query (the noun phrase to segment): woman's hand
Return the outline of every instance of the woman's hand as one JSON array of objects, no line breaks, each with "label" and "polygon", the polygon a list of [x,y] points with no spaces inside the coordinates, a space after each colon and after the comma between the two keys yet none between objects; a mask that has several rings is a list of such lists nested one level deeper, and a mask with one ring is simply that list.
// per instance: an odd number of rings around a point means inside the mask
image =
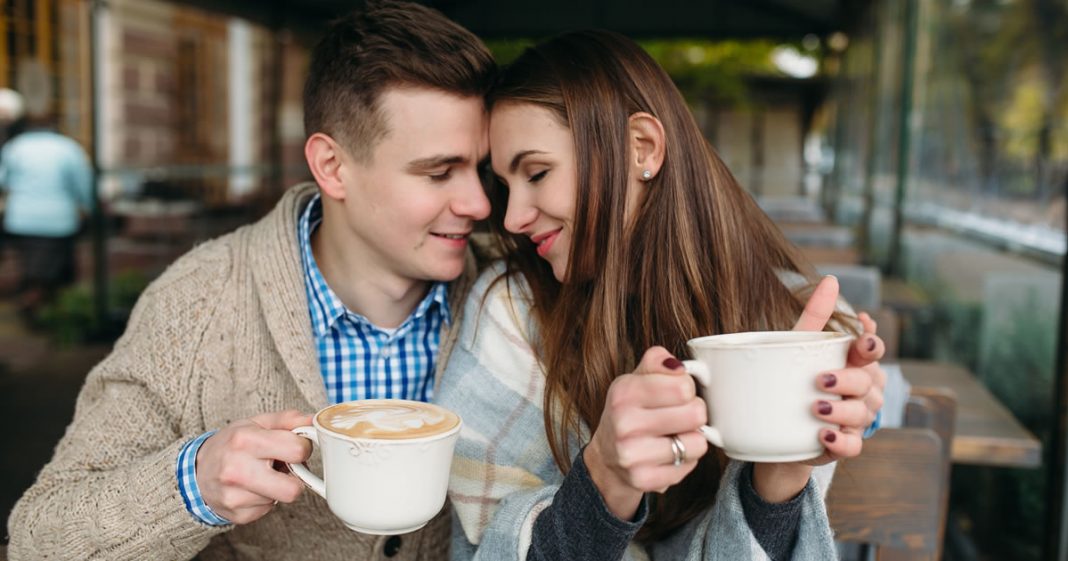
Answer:
[{"label": "woman's hand", "polygon": [[[708,450],[707,440],[696,430],[707,422],[707,411],[704,401],[697,396],[694,380],[684,370],[680,361],[662,347],[654,347],[647,350],[633,373],[620,376],[610,386],[599,425],[584,453],[584,461],[595,484],[611,512],[623,521],[632,519],[645,492],[660,492],[680,481],[693,470],[697,462]],[[672,436],[677,436],[684,449],[684,459],[678,466]]]},{"label": "woman's hand", "polygon": [[[812,411],[817,417],[840,428],[821,430],[820,438],[824,445],[824,453],[816,458],[792,464],[755,464],[754,469],[754,488],[768,502],[782,502],[796,496],[807,482],[812,466],[822,465],[839,459],[860,455],[862,448],[862,436],[882,406],[886,376],[877,363],[885,351],[885,345],[876,334],[877,326],[867,313],[858,314],[863,327],[863,334],[855,340],[849,352],[845,368],[831,372],[821,373],[814,382],[820,391],[840,396],[841,400],[820,400],[813,404]],[[822,331],[837,306],[838,280],[828,275],[818,284],[794,328],[798,331]]]},{"label": "woman's hand", "polygon": [[[845,368],[820,374],[815,382],[820,391],[841,396],[842,400],[821,400],[814,404],[812,410],[817,417],[833,425],[837,425],[839,430],[825,429],[819,434],[826,450],[820,457],[807,461],[810,465],[822,465],[838,459],[860,455],[862,445],[862,436],[866,428],[871,424],[882,405],[886,376],[878,364],[885,351],[885,345],[876,334],[877,324],[864,312],[858,315],[864,332],[852,343]],[[838,295],[838,280],[828,275],[818,284],[795,327],[795,331],[822,331],[835,309]]]},{"label": "woman's hand", "polygon": [[841,401],[823,400],[813,405],[813,413],[824,421],[838,426],[839,430],[827,429],[820,434],[826,450],[822,456],[808,461],[813,465],[820,465],[840,459],[859,455],[862,447],[862,438],[867,427],[871,425],[882,406],[886,377],[878,362],[885,352],[885,344],[876,334],[877,325],[868,314],[862,312],[858,316],[864,327],[864,333],[855,340],[850,350],[846,369],[821,374],[816,381],[818,390],[841,396]]}]

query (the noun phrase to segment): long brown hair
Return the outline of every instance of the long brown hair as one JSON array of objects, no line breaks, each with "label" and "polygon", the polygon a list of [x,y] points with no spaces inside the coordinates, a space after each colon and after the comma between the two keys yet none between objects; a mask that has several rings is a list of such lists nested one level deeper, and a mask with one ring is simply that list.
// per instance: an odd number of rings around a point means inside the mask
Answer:
[{"label": "long brown hair", "polygon": [[[581,423],[596,431],[610,384],[619,374],[632,371],[645,349],[660,344],[678,356],[686,356],[685,342],[694,336],[752,330],[789,330],[803,308],[803,300],[783,284],[778,272],[811,273],[771,221],[740,186],[703,137],[681,95],[663,69],[633,41],[605,30],[567,33],[530,48],[505,70],[488,98],[493,103],[530,103],[550,109],[573,134],[578,170],[576,213],[566,282],[557,282],[548,263],[537,257],[530,239],[505,232],[503,225],[508,190],[497,184],[491,190],[492,208],[491,225],[507,261],[506,281],[522,274],[534,297],[533,314],[539,329],[538,351],[546,372],[545,424],[554,459],[565,473],[570,469],[570,440],[580,433]],[[691,475],[653,500],[653,510],[638,539],[657,540],[691,519],[713,502],[725,461],[718,450],[705,456]],[[645,184],[646,193],[631,220],[624,219],[628,179],[628,117],[637,112],[647,112],[660,120],[666,133],[665,159],[657,176]]]}]

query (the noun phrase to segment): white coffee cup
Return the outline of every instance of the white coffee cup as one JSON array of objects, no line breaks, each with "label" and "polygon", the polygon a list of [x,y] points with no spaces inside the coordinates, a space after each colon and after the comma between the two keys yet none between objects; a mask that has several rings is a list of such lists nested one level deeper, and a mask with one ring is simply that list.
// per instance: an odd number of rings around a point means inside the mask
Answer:
[{"label": "white coffee cup", "polygon": [[706,439],[734,459],[756,462],[789,462],[815,458],[824,451],[818,434],[821,428],[832,426],[817,419],[812,410],[816,400],[832,401],[840,397],[817,390],[817,375],[845,367],[853,335],[835,332],[777,331],[773,332],[747,332],[694,338],[687,343],[694,360],[684,361],[685,368],[703,388],[703,397],[707,404],[709,424],[700,429]]},{"label": "white coffee cup", "polygon": [[[314,417],[313,426],[297,427],[293,432],[310,440],[321,449],[324,478],[318,477],[303,465],[289,464],[290,470],[313,491],[324,498],[332,512],[350,529],[367,534],[401,534],[414,531],[426,525],[444,506],[454,448],[462,423],[459,416],[437,405],[403,400],[375,399],[341,403],[320,410]],[[388,408],[393,406],[414,408],[439,413],[456,422],[439,432],[413,437],[404,434],[406,425],[402,424],[396,434],[380,431],[374,436],[353,436],[324,426],[324,415],[337,412],[339,407],[357,408],[366,407]]]}]

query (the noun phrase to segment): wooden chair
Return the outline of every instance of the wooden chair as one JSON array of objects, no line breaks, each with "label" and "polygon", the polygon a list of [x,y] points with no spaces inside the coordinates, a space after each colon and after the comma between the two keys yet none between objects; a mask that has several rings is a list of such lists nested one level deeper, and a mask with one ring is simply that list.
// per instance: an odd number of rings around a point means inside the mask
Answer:
[{"label": "wooden chair", "polygon": [[947,517],[952,458],[952,447],[955,428],[957,406],[954,392],[946,388],[924,387],[913,387],[906,409],[904,421],[905,426],[930,428],[938,435],[942,443],[945,460],[943,464],[943,483],[938,513],[938,522],[937,559],[941,558]]},{"label": "wooden chair", "polygon": [[950,449],[956,405],[952,392],[931,389],[910,397],[904,428],[884,428],[866,442],[860,457],[839,462],[826,500],[831,524],[839,541],[871,544],[879,561],[937,561],[941,556],[945,524],[950,470]]}]

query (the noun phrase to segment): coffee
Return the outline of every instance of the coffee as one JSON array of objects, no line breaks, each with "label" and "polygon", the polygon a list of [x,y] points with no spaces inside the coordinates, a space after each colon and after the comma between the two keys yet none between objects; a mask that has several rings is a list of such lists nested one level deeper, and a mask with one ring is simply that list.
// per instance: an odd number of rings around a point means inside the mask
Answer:
[{"label": "coffee", "polygon": [[355,438],[398,440],[422,438],[446,432],[457,426],[460,418],[450,411],[432,404],[418,402],[391,400],[366,400],[339,404],[326,408],[317,415],[317,421],[320,426],[336,433]]},{"label": "coffee", "polygon": [[347,527],[358,532],[381,535],[410,533],[424,526],[441,511],[445,502],[454,449],[463,424],[459,416],[437,405],[398,399],[368,399],[329,406],[317,412],[313,426],[294,427],[293,432],[309,440],[320,450],[322,461],[322,476],[317,475],[302,463],[288,464],[290,471],[327,502],[330,509]]}]

